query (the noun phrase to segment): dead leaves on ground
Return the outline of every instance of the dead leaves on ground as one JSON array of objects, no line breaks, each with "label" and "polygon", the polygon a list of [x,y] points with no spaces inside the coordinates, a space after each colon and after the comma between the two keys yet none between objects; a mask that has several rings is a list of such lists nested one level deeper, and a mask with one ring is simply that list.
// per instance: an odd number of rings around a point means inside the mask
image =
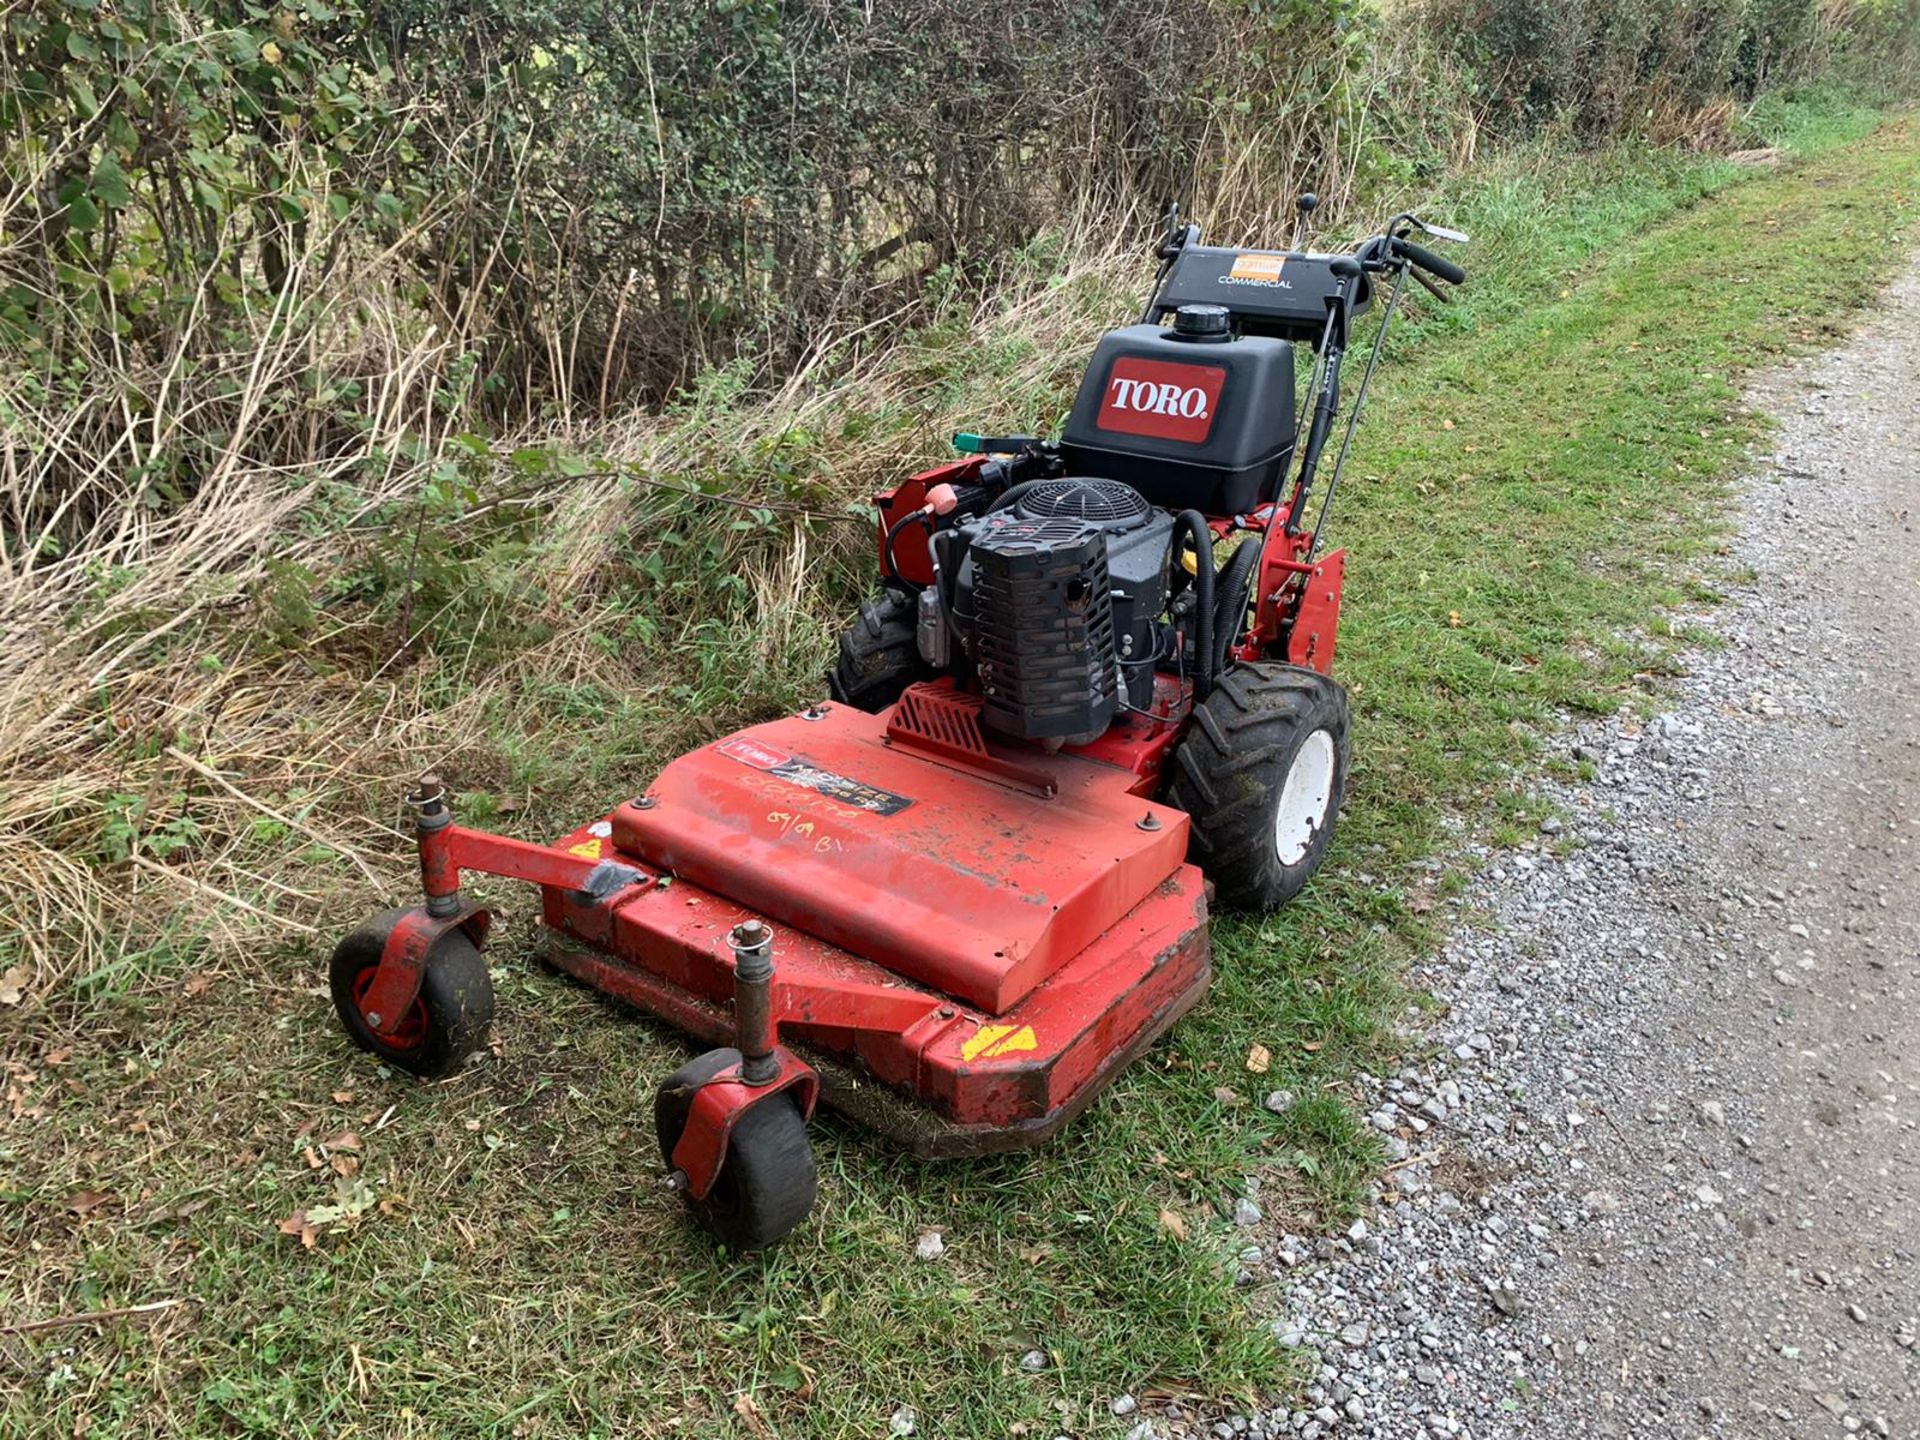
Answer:
[{"label": "dead leaves on ground", "polygon": [[[334,1228],[351,1226],[371,1211],[391,1217],[405,1208],[401,1196],[379,1195],[360,1173],[366,1146],[357,1132],[345,1130],[324,1141],[304,1146],[299,1153],[309,1170],[331,1170],[333,1177],[333,1202],[307,1207],[277,1222],[278,1233],[299,1240],[303,1248],[314,1248],[321,1236]],[[295,1140],[305,1139],[317,1126],[317,1116],[295,1134]],[[337,1103],[350,1103],[353,1093],[341,1090],[333,1095]]]}]

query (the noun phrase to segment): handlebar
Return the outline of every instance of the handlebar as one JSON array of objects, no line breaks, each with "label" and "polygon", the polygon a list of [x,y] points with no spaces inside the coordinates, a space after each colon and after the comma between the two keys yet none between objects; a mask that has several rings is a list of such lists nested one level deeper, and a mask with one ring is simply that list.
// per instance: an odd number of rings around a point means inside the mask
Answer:
[{"label": "handlebar", "polygon": [[1467,278],[1466,271],[1455,263],[1416,243],[1396,237],[1390,244],[1395,255],[1403,256],[1416,266],[1451,284],[1463,284]]}]

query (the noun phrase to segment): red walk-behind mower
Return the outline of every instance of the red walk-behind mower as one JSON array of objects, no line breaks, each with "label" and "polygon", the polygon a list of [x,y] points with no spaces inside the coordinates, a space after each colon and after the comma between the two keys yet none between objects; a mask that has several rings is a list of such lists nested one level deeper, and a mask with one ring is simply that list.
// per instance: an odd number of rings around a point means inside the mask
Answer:
[{"label": "red walk-behind mower", "polygon": [[[348,1036],[390,1065],[431,1077],[483,1045],[493,1000],[481,953],[490,914],[462,894],[463,871],[508,877],[540,886],[549,958],[560,968],[717,1046],[665,1080],[654,1110],[669,1181],[704,1227],[737,1251],[773,1244],[808,1215],[817,1189],[805,1123],[821,1100],[931,1157],[1011,1150],[1046,1140],[1202,996],[1210,977],[1208,902],[1268,911],[1295,896],[1324,856],[1341,799],[1348,757],[1348,706],[1331,672],[1346,553],[1316,543],[1354,427],[1348,420],[1317,516],[1307,508],[1339,408],[1341,366],[1355,319],[1392,286],[1352,411],[1356,418],[1402,285],[1465,276],[1410,235],[1463,239],[1403,214],[1351,256],[1209,247],[1171,211],[1154,292],[1140,321],[1099,341],[1061,439],[957,437],[968,458],[915,476],[876,497],[883,590],[842,637],[828,702],[732,734],[671,761],[642,794],[548,846],[462,828],[432,776],[413,797],[426,903],[379,915],[337,947],[331,991]],[[1308,396],[1295,407],[1296,344],[1312,349]]]}]

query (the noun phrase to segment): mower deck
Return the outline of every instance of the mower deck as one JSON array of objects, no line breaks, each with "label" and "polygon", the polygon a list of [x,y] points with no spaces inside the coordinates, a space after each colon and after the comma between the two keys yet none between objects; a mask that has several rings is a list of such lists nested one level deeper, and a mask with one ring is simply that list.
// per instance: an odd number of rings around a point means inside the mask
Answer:
[{"label": "mower deck", "polygon": [[[773,1003],[783,1041],[819,1069],[823,1102],[925,1157],[994,1153],[1041,1144],[1084,1107],[1122,1067],[1160,1036],[1203,995],[1210,977],[1210,952],[1200,880],[1191,872],[1169,881],[1120,926],[1000,1016],[967,1007],[776,922],[772,926],[779,967]],[[728,933],[756,913],[679,881],[605,908],[561,892],[546,891],[547,957],[556,967],[713,1045],[731,1044],[734,1026]]]},{"label": "mower deck", "polygon": [[1188,816],[1132,794],[1133,772],[1064,753],[1024,752],[1001,776],[984,772],[997,756],[983,745],[968,769],[926,748],[921,734],[849,707],[829,705],[744,730],[672,761],[643,798],[618,808],[611,817],[613,848],[946,994],[996,1013],[1005,1011],[1155,891],[1185,861]]},{"label": "mower deck", "polygon": [[991,755],[933,757],[881,718],[836,705],[743,731],[672,761],[648,793],[553,847],[581,859],[632,866],[640,879],[599,897],[549,884],[542,887],[555,965],[716,1045],[733,1035],[734,960],[726,938],[742,921],[764,920],[779,960],[773,1011],[783,1038],[824,1061],[823,1098],[929,1156],[1020,1148],[1044,1140],[1201,996],[1211,973],[1204,879],[1185,859],[1186,816],[1133,795],[1134,771],[1065,754],[1025,753],[1017,776],[985,773]]}]

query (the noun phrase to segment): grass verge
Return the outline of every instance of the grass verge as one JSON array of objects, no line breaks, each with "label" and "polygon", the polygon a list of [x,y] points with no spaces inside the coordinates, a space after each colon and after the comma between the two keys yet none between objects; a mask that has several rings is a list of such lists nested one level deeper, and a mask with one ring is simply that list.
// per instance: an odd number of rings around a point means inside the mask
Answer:
[{"label": "grass verge", "polygon": [[[1519,780],[1556,712],[1633,702],[1661,661],[1656,616],[1701,585],[1725,478],[1757,432],[1736,401],[1738,372],[1832,333],[1900,257],[1920,180],[1914,130],[1823,119],[1800,167],[1756,176],[1673,156],[1498,178],[1458,197],[1453,216],[1483,233],[1460,307],[1416,315],[1378,388],[1334,525],[1354,554],[1340,667],[1356,698],[1356,790],[1330,869],[1283,917],[1220,923],[1215,993],[1058,1143],[1030,1156],[931,1166],[903,1159],[830,1119],[821,1126],[822,1218],[770,1258],[716,1258],[660,1194],[646,1121],[651,1084],[684,1053],[676,1037],[524,964],[511,940],[495,954],[503,1020],[495,1059],[432,1088],[399,1082],[345,1051],[326,1013],[320,936],[292,945],[239,913],[173,910],[170,880],[118,867],[123,883],[153,886],[141,923],[52,1002],[10,1024],[0,1176],[7,1322],[172,1298],[188,1302],[151,1317],[1,1338],[0,1431],[10,1434],[875,1435],[908,1403],[928,1435],[1096,1434],[1119,1428],[1103,1402],[1124,1389],[1239,1395],[1285,1382],[1286,1363],[1232,1286],[1231,1197],[1258,1174],[1267,1208],[1323,1220],[1360,1201],[1374,1156],[1341,1094],[1354,1069],[1392,1063],[1398,958],[1430,937],[1447,814],[1465,812],[1516,840],[1533,819]],[[378,814],[389,778],[370,762],[301,763],[316,715],[385,739],[382,765],[455,749],[465,781],[517,830],[539,834],[618,793],[689,736],[796,698],[819,647],[820,581],[778,546],[682,524],[692,502],[636,497],[608,529],[606,493],[588,488],[540,522],[570,553],[502,510],[405,585],[447,638],[399,679],[318,551],[262,594],[266,628],[203,629],[157,658],[242,687],[179,699],[179,725],[127,736],[123,845],[159,865],[172,784],[182,860],[206,847],[212,804],[233,805],[224,874],[261,874],[250,902],[319,931],[345,928],[378,898],[335,838],[354,806]],[[833,510],[864,446],[934,430],[963,403],[983,422],[1051,419],[1090,331],[1115,314],[1137,267],[1081,266],[1031,308],[933,328],[847,399],[816,398],[763,434],[755,465],[790,467],[801,503]],[[281,734],[287,779],[234,803],[166,751],[204,755],[241,722]],[[858,543],[798,527],[829,578],[851,574]],[[626,692],[619,662],[636,645],[663,657],[655,683]],[[363,582],[400,551],[337,544]],[[310,1247],[278,1222],[331,1206]],[[915,1261],[913,1239],[927,1226],[945,1231],[943,1259]],[[723,385],[679,417],[694,432],[726,403]],[[1282,1085],[1307,1098],[1277,1118],[1256,1097]],[[250,755],[229,740],[216,768],[244,776]],[[1242,1061],[1257,1042],[1275,1057],[1258,1077]],[[704,588],[678,611],[668,601],[681,578]]]}]

